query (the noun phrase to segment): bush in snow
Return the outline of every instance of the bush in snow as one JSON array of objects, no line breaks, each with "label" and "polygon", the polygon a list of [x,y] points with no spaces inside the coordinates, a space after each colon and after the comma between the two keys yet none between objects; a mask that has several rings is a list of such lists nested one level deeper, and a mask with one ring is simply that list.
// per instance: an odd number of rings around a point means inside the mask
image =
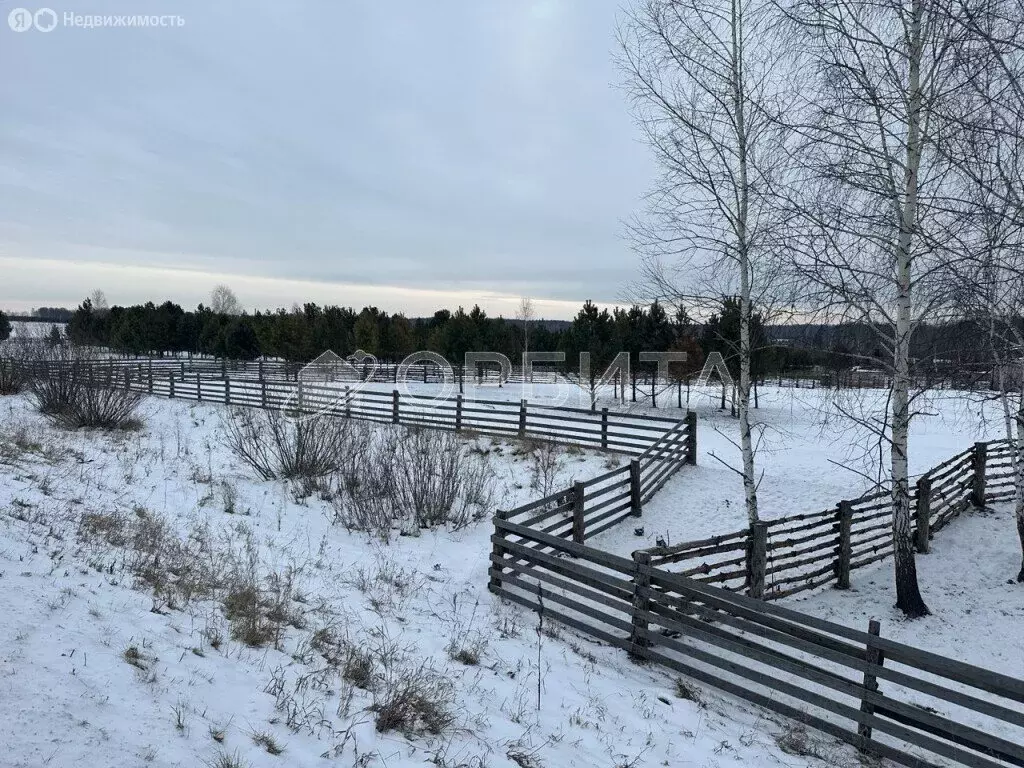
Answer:
[{"label": "bush in snow", "polygon": [[12,360],[0,360],[0,396],[9,395],[14,395],[20,393],[25,388],[26,378],[23,369]]},{"label": "bush in snow", "polygon": [[25,356],[25,363],[32,363],[33,373],[28,379],[28,387],[38,410],[60,426],[72,429],[87,428],[110,430],[138,428],[137,410],[143,395],[119,386],[108,373],[94,369],[77,348],[63,346],[51,348],[35,344]]},{"label": "bush in snow", "polygon": [[353,455],[339,476],[339,493],[335,499],[336,520],[350,530],[372,532],[386,541],[396,526],[408,535],[416,535],[423,528],[448,525],[457,530],[489,513],[495,492],[495,475],[486,457],[469,452],[455,434],[423,429],[384,428],[367,435],[358,453]]},{"label": "bush in snow", "polygon": [[52,415],[53,420],[60,425],[71,429],[86,428],[108,430],[123,430],[140,428],[141,423],[137,416],[137,411],[142,398],[142,394],[115,387],[108,387],[86,384],[75,391],[68,407]]},{"label": "bush in snow", "polygon": [[371,709],[375,714],[376,731],[383,733],[397,731],[409,736],[427,733],[435,735],[441,734],[453,724],[455,720],[452,710],[455,703],[455,689],[452,682],[427,664],[416,667],[400,667],[389,671],[381,682]]},{"label": "bush in snow", "polygon": [[338,471],[352,451],[350,422],[323,414],[294,418],[284,410],[235,408],[227,410],[223,421],[225,445],[254,470],[263,480],[284,479],[308,479],[321,478]]}]

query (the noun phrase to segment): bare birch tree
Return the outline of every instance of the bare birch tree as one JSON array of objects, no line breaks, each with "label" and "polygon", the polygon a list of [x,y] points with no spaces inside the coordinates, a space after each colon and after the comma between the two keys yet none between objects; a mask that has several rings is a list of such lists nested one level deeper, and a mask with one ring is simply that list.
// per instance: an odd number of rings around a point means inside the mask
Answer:
[{"label": "bare birch tree", "polygon": [[[524,345],[523,358],[522,360],[525,374],[526,361],[529,350],[529,337],[530,323],[534,320],[535,314],[533,303],[531,298],[527,297],[522,297],[517,309],[516,318],[523,323]],[[530,380],[532,381],[532,366],[531,368]]]},{"label": "bare birch tree", "polygon": [[950,299],[945,280],[962,253],[954,246],[960,211],[947,200],[952,166],[939,147],[957,126],[950,118],[973,74],[970,42],[949,13],[923,0],[797,0],[783,8],[801,58],[801,82],[794,87],[785,122],[798,138],[794,144],[803,176],[792,209],[797,226],[792,239],[796,269],[805,286],[805,301],[830,321],[842,320],[865,323],[873,330],[892,384],[884,411],[863,420],[889,450],[888,477],[893,503],[893,536],[897,606],[910,618],[929,613],[919,589],[913,545],[909,472],[909,428],[915,413],[911,345],[914,332],[925,318],[937,318]]},{"label": "bare birch tree", "polygon": [[1006,438],[1012,449],[1011,460],[1014,478],[1015,521],[1023,559],[1016,579],[1024,584],[1024,17],[1016,0],[953,0],[951,11],[980,54],[977,77],[971,81],[972,91],[955,117],[961,130],[943,147],[958,172],[959,189],[956,199],[965,209],[965,224],[957,235],[966,258],[957,265],[955,280],[959,304],[968,318],[974,320],[985,334]]},{"label": "bare birch tree", "polygon": [[211,293],[211,308],[215,313],[229,315],[237,315],[242,313],[242,306],[233,290],[225,284],[220,284],[215,287]]},{"label": "bare birch tree", "polygon": [[762,313],[772,305],[770,290],[779,287],[774,275],[777,223],[772,187],[778,182],[780,150],[764,105],[773,97],[776,50],[769,30],[772,8],[761,0],[640,0],[619,30],[620,65],[626,77],[626,89],[638,122],[663,171],[648,199],[648,216],[634,223],[630,231],[641,254],[641,276],[637,292],[699,315],[724,295],[737,296],[741,305],[737,398],[742,476],[747,515],[751,523],[758,520],[757,481],[750,409],[751,385],[751,320],[755,304]]}]

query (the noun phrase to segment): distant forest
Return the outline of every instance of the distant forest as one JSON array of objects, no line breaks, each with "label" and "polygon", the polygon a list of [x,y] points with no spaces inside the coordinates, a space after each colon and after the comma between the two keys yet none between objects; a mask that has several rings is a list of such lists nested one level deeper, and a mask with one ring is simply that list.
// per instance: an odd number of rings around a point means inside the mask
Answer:
[{"label": "distant forest", "polygon": [[[720,352],[730,364],[737,356],[739,336],[739,304],[733,297],[723,297],[718,311],[704,323],[694,323],[684,310],[670,311],[660,304],[608,309],[586,301],[572,321],[520,320],[489,316],[480,307],[437,310],[430,318],[409,318],[370,307],[360,309],[309,303],[291,310],[228,314],[201,305],[191,312],[172,302],[97,309],[88,298],[75,311],[45,308],[32,314],[68,323],[66,336],[74,344],[104,347],[130,354],[190,353],[237,359],[276,358],[305,363],[328,349],[345,356],[359,348],[385,361],[397,362],[415,350],[432,350],[457,365],[468,351],[497,351],[518,363],[526,346],[532,351],[564,351],[568,368],[575,369],[581,352],[589,352],[596,367],[607,363],[620,351],[630,352],[636,368],[639,351],[687,351],[686,373],[700,368],[708,352]],[[885,358],[873,328],[865,324],[823,325],[800,324],[766,326],[756,313],[753,325],[754,368],[760,376],[818,366],[833,370],[872,366],[872,360]],[[915,334],[914,355],[918,369],[984,367],[984,345],[974,324],[966,323],[920,327]]]}]

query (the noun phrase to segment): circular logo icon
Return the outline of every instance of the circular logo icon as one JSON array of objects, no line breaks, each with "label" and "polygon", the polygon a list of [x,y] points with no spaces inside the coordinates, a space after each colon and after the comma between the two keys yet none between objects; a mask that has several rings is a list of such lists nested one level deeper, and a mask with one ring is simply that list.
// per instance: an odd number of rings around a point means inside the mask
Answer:
[{"label": "circular logo icon", "polygon": [[51,32],[57,25],[57,15],[52,9],[46,8],[42,8],[35,12],[33,19],[36,28],[42,32]]},{"label": "circular logo icon", "polygon": [[25,8],[13,8],[8,15],[8,23],[11,29],[17,32],[23,32],[27,31],[33,27],[33,13]]}]

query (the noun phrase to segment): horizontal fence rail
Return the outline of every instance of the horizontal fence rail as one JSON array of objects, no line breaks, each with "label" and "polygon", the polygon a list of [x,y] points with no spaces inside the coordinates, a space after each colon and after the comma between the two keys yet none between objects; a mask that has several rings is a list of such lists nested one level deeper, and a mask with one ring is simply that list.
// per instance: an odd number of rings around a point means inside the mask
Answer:
[{"label": "horizontal fence rail", "polygon": [[696,464],[697,446],[696,413],[688,412],[686,420],[676,423],[627,464],[571,486],[512,510],[498,512],[498,516],[509,521],[581,543],[606,531],[632,517],[641,517],[643,505],[685,464]]},{"label": "horizontal fence rail", "polygon": [[[287,408],[302,413],[319,413],[348,418],[519,439],[537,439],[645,457],[650,448],[659,447],[654,463],[648,463],[648,472],[657,472],[662,482],[675,471],[671,468],[682,456],[679,441],[688,439],[693,421],[680,422],[669,418],[592,409],[540,405],[508,401],[455,398],[439,399],[406,394],[359,389],[340,382],[308,382],[301,376],[297,382],[271,378],[238,378],[230,371],[225,375],[220,361],[215,368],[182,372],[185,361],[171,360],[139,362],[121,361],[121,365],[93,362],[72,364],[87,381],[163,397],[263,408]],[[49,375],[55,364],[6,362],[24,367],[30,375]]]},{"label": "horizontal fence rail", "polygon": [[[936,759],[979,768],[1024,767],[1024,681],[886,639],[874,621],[864,633],[657,568],[646,552],[630,560],[498,516],[496,520],[490,564],[490,588],[495,594],[615,647],[817,729],[868,752],[906,766],[934,766]],[[724,544],[708,539],[706,546]]]}]

